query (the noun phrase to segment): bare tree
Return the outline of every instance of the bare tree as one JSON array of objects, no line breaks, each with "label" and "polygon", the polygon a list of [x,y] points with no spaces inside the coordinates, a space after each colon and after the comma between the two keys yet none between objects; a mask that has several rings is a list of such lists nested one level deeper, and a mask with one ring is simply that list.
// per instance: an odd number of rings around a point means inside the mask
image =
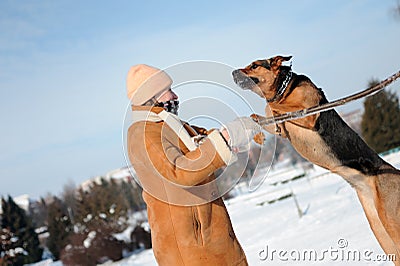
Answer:
[{"label": "bare tree", "polygon": [[68,180],[68,182],[63,186],[62,199],[65,204],[67,208],[69,219],[70,219],[73,224],[74,222],[74,215],[76,211],[77,206],[77,202],[76,197],[77,189],[75,184],[72,180]]},{"label": "bare tree", "polygon": [[400,20],[400,0],[397,0],[395,5],[391,10],[392,15],[397,19]]}]

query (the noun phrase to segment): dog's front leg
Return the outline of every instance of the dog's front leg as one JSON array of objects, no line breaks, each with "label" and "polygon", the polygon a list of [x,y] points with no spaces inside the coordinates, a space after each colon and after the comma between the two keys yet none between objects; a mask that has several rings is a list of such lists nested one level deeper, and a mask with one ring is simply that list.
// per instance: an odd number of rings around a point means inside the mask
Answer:
[{"label": "dog's front leg", "polygon": [[[261,125],[263,129],[269,133],[274,135],[278,135],[283,137],[286,138],[286,134],[281,129],[279,125],[277,124],[271,124],[267,125]],[[265,119],[265,117],[256,114],[252,114],[250,117],[256,122],[259,123],[259,121]]]}]

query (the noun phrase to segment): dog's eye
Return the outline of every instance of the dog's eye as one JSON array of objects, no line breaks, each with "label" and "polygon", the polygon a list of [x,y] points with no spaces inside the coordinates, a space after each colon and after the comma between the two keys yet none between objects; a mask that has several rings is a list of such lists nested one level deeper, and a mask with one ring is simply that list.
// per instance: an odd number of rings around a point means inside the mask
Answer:
[{"label": "dog's eye", "polygon": [[251,67],[251,69],[255,69],[259,67],[258,66],[257,64],[253,64]]}]

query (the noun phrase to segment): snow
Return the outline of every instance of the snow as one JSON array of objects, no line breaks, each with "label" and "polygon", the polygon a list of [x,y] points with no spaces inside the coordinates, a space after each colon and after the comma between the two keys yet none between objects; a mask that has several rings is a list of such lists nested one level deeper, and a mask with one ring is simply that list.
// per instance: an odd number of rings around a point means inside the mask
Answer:
[{"label": "snow", "polygon": [[115,208],[110,208],[109,212],[110,214],[114,214],[115,212]]},{"label": "snow", "polygon": [[53,262],[52,259],[46,259],[34,264],[30,264],[30,266],[62,266],[62,262],[60,261]]},{"label": "snow", "polygon": [[88,214],[83,220],[85,223],[90,222],[88,221],[92,220],[93,216],[92,214]]},{"label": "snow", "polygon": [[[281,182],[303,174],[303,169],[288,168],[270,173],[261,187],[252,193],[244,193],[225,202],[236,234],[245,252],[250,265],[307,265],[311,264],[326,265],[341,265],[345,264],[358,265],[392,265],[392,262],[378,262],[372,261],[384,254],[372,232],[355,192],[340,176],[330,173],[316,166],[315,170],[308,172],[304,177],[291,182],[283,183]],[[146,250],[119,261],[105,264],[115,266],[139,265],[144,266],[157,265],[152,250]],[[301,209],[305,213],[300,219],[293,197],[288,198],[268,204],[272,200],[291,193],[294,193]],[[385,159],[397,167],[400,166],[400,153],[387,155]]]},{"label": "snow", "polygon": [[19,254],[28,255],[27,251],[20,247],[16,247],[15,249],[10,249],[6,251],[8,252],[6,252],[8,256],[13,257],[17,256],[17,254]]},{"label": "snow", "polygon": [[24,194],[13,198],[14,202],[21,208],[28,212],[29,208],[29,203],[30,203],[29,199],[29,195],[28,194]]},{"label": "snow", "polygon": [[36,232],[39,236],[39,234],[43,234],[43,233],[47,232],[48,228],[47,226],[43,226],[35,229],[35,234]]},{"label": "snow", "polygon": [[[236,188],[236,197],[226,201],[227,208],[230,215],[235,232],[245,252],[249,265],[340,265],[394,265],[390,262],[384,261],[385,255],[374,236],[371,230],[355,192],[341,177],[318,167],[305,173],[302,168],[293,168],[289,168],[272,171],[261,186],[255,191],[250,194],[244,184]],[[152,250],[146,250],[133,254],[118,262],[107,262],[102,265],[117,266],[153,266],[157,265]],[[400,152],[383,157],[390,163],[399,169],[400,165]],[[305,177],[287,181],[301,175]],[[295,198],[300,209],[296,208]],[[296,197],[289,196],[292,192]]]},{"label": "snow", "polygon": [[125,229],[125,230],[120,233],[114,234],[112,235],[118,240],[126,242],[124,243],[129,243],[131,240],[131,234],[134,229],[133,226],[130,226]]},{"label": "snow", "polygon": [[89,232],[89,233],[87,237],[83,242],[83,244],[85,248],[89,248],[91,245],[91,243],[96,236],[96,231],[93,231]]}]

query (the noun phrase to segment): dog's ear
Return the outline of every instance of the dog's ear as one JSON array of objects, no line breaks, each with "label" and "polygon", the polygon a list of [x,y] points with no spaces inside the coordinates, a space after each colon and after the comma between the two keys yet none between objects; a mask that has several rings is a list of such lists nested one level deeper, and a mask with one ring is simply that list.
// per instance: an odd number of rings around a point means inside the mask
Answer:
[{"label": "dog's ear", "polygon": [[276,72],[282,64],[282,62],[287,61],[288,61],[293,57],[291,56],[276,56],[270,59],[270,61],[271,69]]}]

